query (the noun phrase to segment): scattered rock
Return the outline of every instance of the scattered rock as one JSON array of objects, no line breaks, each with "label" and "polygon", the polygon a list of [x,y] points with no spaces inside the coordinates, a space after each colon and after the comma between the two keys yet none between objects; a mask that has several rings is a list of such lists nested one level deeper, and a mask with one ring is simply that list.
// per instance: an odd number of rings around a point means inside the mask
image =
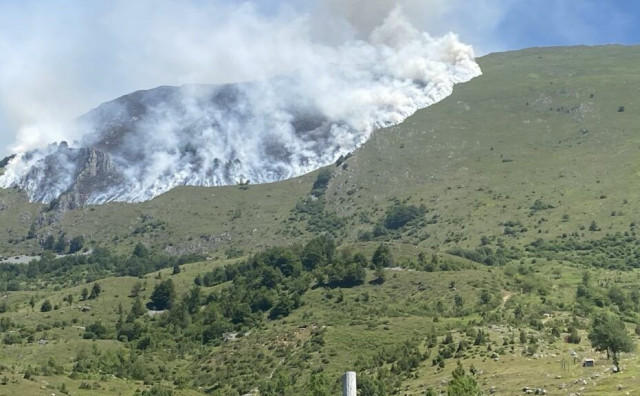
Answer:
[{"label": "scattered rock", "polygon": [[579,379],[578,378],[575,382],[574,380],[574,384],[583,385],[587,385],[588,381],[586,379],[582,379],[583,378]]}]

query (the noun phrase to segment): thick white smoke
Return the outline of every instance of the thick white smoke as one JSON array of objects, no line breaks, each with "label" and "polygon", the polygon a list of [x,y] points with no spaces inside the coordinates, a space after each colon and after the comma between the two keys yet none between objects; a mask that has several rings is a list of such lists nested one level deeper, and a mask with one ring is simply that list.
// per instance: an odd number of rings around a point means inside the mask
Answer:
[{"label": "thick white smoke", "polygon": [[[398,124],[416,111],[443,99],[451,93],[454,84],[467,81],[481,73],[471,47],[461,43],[453,33],[435,39],[415,28],[399,8],[394,8],[381,24],[371,30],[366,39],[354,39],[335,45],[296,41],[298,61],[295,70],[280,76],[253,82],[219,87],[188,85],[181,88],[149,91],[130,98],[144,105],[145,112],[120,139],[117,145],[107,141],[104,125],[90,125],[79,144],[84,147],[95,146],[108,152],[124,178],[109,188],[90,193],[86,202],[99,203],[116,200],[134,202],[150,199],[178,185],[197,185],[208,186],[238,183],[249,180],[253,183],[271,182],[297,176],[332,162],[365,142],[376,128]],[[0,177],[0,187],[20,186],[28,192],[31,199],[46,202],[71,189],[78,171],[78,164],[64,160],[74,156],[53,147],[16,157]],[[137,115],[127,113],[120,102],[114,102],[100,107],[84,120],[105,124],[128,121]],[[43,178],[52,174],[45,169],[53,163],[60,175],[45,184]]]}]

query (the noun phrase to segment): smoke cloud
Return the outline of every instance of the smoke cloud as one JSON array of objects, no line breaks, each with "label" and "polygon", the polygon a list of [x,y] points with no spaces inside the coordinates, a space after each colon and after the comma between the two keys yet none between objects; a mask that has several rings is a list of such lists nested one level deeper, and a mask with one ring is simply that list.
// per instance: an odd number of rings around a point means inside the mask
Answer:
[{"label": "smoke cloud", "polygon": [[[18,186],[26,190],[33,201],[47,202],[77,187],[78,176],[86,172],[87,148],[94,147],[110,156],[107,166],[114,182],[86,192],[86,203],[148,200],[178,185],[215,185],[270,182],[297,176],[332,162],[363,144],[375,129],[397,124],[418,110],[449,96],[455,83],[465,82],[480,74],[472,49],[451,33],[435,38],[417,29],[402,8],[389,1],[367,1],[366,12],[358,13],[353,3],[330,0],[320,4],[314,14],[302,14],[288,7],[267,18],[247,4],[235,8],[221,3],[209,10],[181,8],[162,2],[151,8],[144,2],[136,3],[155,10],[154,18],[142,18],[140,27],[131,22],[109,20],[123,13],[110,14],[109,9],[95,10],[104,25],[121,24],[125,29],[94,33],[98,41],[104,33],[115,34],[122,38],[107,57],[129,56],[137,51],[121,50],[131,45],[140,52],[125,62],[133,70],[115,70],[105,83],[124,76],[144,77],[137,84],[155,86],[158,81],[183,86],[167,87],[138,92],[100,106],[75,123],[64,123],[64,118],[80,105],[60,106],[44,124],[23,121],[43,119],[19,112],[21,129],[15,150],[21,152],[0,177],[0,187]],[[191,29],[170,29],[175,23],[167,25],[169,41],[155,37],[133,40],[126,27],[157,32],[167,16],[180,17]],[[31,151],[40,144],[65,138],[82,151],[58,144]],[[421,18],[417,1],[404,1],[413,18]],[[137,65],[148,67],[147,57],[160,60],[158,69],[135,70]],[[229,85],[199,85],[187,83],[219,83],[247,81]],[[132,10],[128,17],[136,21],[141,10]],[[332,29],[323,32],[320,18]],[[85,63],[78,71],[90,74]],[[447,7],[443,0],[432,4]]]}]

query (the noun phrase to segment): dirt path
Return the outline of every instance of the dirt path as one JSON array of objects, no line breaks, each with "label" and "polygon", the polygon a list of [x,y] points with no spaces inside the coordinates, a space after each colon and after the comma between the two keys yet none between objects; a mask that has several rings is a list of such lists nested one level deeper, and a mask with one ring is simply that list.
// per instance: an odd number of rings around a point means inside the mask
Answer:
[{"label": "dirt path", "polygon": [[501,308],[505,308],[504,307],[509,300],[513,295],[515,293],[510,292],[506,292],[506,293],[502,298]]}]

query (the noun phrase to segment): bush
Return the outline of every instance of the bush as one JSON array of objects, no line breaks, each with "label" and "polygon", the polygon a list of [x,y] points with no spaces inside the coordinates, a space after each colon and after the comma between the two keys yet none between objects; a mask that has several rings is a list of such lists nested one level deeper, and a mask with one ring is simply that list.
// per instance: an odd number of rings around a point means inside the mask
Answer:
[{"label": "bush", "polygon": [[311,194],[316,197],[320,197],[325,194],[332,176],[332,171],[328,168],[324,168],[326,169],[320,170],[312,187]]},{"label": "bush", "polygon": [[568,343],[577,344],[579,344],[581,342],[581,338],[576,328],[575,327],[571,327],[569,330],[569,334],[570,333],[566,340],[567,340]]},{"label": "bush", "polygon": [[47,299],[46,299],[41,306],[40,311],[43,312],[47,312],[51,311],[53,307],[52,306],[51,302]]},{"label": "bush", "polygon": [[388,209],[386,216],[384,220],[384,225],[387,229],[396,230],[406,225],[410,222],[418,218],[424,214],[426,210],[423,208],[419,208],[413,205],[397,204]]}]

